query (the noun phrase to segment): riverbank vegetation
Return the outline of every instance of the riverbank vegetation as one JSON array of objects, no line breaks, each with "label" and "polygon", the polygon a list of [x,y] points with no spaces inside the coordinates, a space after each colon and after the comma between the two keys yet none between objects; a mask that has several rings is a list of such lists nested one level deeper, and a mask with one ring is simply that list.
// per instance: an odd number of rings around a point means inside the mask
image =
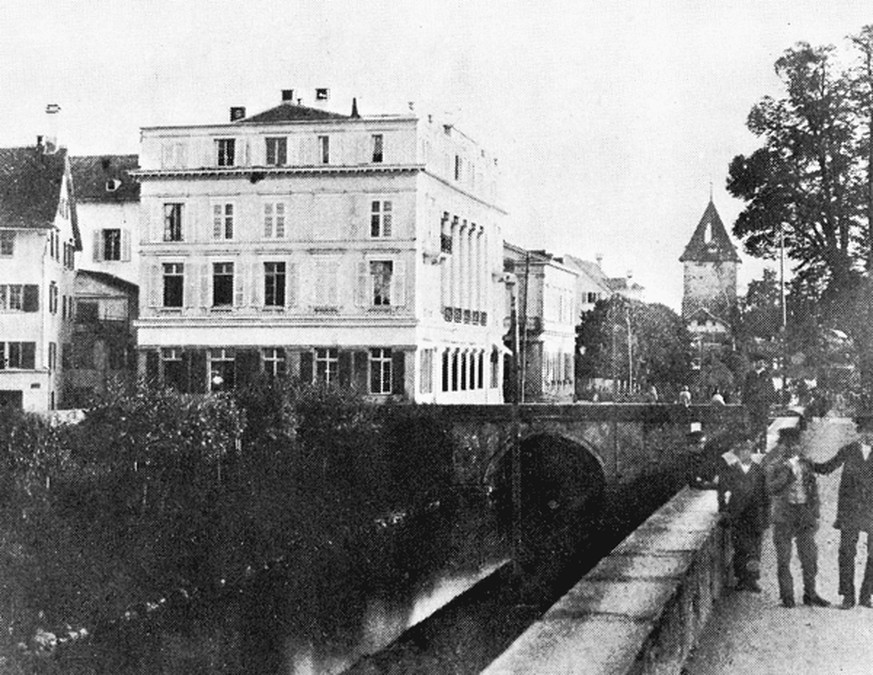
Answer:
[{"label": "riverbank vegetation", "polygon": [[352,392],[264,379],[233,395],[190,396],[140,383],[131,389],[113,391],[93,402],[78,425],[54,425],[37,416],[11,412],[0,419],[0,625],[11,649],[20,642],[31,652],[38,631],[92,626],[166,596],[175,589],[210,588],[242,578],[262,564],[325,547],[348,547],[392,518],[421,509],[447,493],[452,470],[452,443],[446,425],[427,407],[374,406]]}]

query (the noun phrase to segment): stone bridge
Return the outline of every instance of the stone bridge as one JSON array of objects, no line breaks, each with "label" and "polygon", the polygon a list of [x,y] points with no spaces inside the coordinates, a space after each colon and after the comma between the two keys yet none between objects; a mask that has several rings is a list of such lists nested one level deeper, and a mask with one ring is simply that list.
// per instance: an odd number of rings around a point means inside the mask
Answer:
[{"label": "stone bridge", "polygon": [[635,485],[649,477],[655,480],[681,464],[686,448],[686,435],[695,421],[707,435],[746,425],[746,413],[744,407],[702,405],[687,407],[669,404],[581,404],[560,405],[541,404],[477,406],[443,406],[443,412],[451,421],[457,447],[454,463],[456,480],[459,484],[504,492],[511,484],[513,445],[518,438],[522,492],[527,496],[525,510],[562,507],[578,510],[590,499],[598,499],[606,489]]}]

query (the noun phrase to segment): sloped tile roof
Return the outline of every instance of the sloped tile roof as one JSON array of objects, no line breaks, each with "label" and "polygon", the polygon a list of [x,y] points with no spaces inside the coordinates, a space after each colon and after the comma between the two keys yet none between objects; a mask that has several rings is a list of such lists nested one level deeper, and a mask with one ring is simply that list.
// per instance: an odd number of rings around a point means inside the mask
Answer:
[{"label": "sloped tile roof", "polygon": [[[67,165],[66,149],[62,148],[49,155],[32,146],[15,148],[0,148],[0,227],[10,227],[28,229],[47,229],[53,227]],[[74,209],[74,231],[78,240]]]},{"label": "sloped tile roof", "polygon": [[128,293],[134,293],[138,292],[139,287],[135,284],[108,273],[99,271],[78,269],[76,272],[76,279],[92,279],[108,286],[116,288]]},{"label": "sloped tile roof", "polygon": [[596,262],[587,261],[571,255],[566,254],[561,258],[564,264],[583,273],[604,290],[607,291],[612,291],[608,279],[600,267]]},{"label": "sloped tile roof", "polygon": [[283,103],[275,107],[249,117],[243,118],[234,122],[236,124],[269,123],[349,119],[349,116],[319,109],[291,103]]},{"label": "sloped tile roof", "polygon": [[[735,246],[733,245],[713,202],[710,200],[691,238],[679,260],[683,262],[687,261],[704,262],[741,262]],[[710,236],[708,242],[706,236],[708,224]]]},{"label": "sloped tile roof", "polygon": [[[139,202],[140,185],[130,177],[129,171],[138,168],[138,155],[98,155],[90,156],[71,157],[71,168],[77,200],[81,202],[104,202],[108,203],[129,202]],[[106,189],[110,181],[119,181],[120,185],[114,190]]]}]

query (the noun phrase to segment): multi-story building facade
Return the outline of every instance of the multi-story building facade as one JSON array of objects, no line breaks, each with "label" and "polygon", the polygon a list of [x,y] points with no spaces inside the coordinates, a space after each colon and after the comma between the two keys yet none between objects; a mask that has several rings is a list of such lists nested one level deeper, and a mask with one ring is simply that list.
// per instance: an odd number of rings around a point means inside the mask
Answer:
[{"label": "multi-story building facade", "polygon": [[85,250],[79,261],[79,269],[109,274],[133,284],[139,284],[139,184],[128,173],[138,167],[138,157],[134,155],[71,156],[71,168],[76,198],[78,224]]},{"label": "multi-story building facade", "polygon": [[614,292],[607,277],[601,268],[602,260],[599,256],[596,262],[588,261],[565,253],[558,261],[576,272],[576,300],[579,313],[590,311],[594,308],[597,301],[608,299]]},{"label": "multi-story building facade", "polygon": [[233,108],[228,124],[143,128],[140,158],[141,203],[139,357],[141,372],[188,391],[220,390],[244,381],[259,371],[291,374],[307,381],[354,385],[376,399],[398,397],[421,402],[500,402],[502,317],[494,310],[502,300],[502,211],[498,204],[497,160],[452,126],[412,115],[361,117],[354,106],[350,116],[299,105],[288,90],[279,106],[248,118],[243,108]]},{"label": "multi-story building facade", "polygon": [[504,270],[513,276],[514,283],[508,285],[504,324],[509,333],[506,342],[518,352],[517,361],[519,382],[508,382],[507,396],[516,391],[524,392],[518,399],[528,402],[541,401],[572,401],[575,389],[575,333],[579,318],[577,299],[577,272],[544,251],[529,251],[508,243],[504,243]]},{"label": "multi-story building facade", "polygon": [[[82,250],[77,225],[67,150],[57,147],[55,139],[39,137],[36,147],[0,148],[0,404],[38,412],[56,408],[62,397],[62,346],[69,341],[76,251]],[[50,106],[49,112],[56,115],[56,107]]]}]

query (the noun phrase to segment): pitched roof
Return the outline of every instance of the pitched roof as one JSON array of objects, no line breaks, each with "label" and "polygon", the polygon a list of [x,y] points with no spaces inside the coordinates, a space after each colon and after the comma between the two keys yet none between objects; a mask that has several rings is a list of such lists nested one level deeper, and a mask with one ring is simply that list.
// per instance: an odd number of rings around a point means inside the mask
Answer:
[{"label": "pitched roof", "polygon": [[622,291],[639,291],[644,290],[644,287],[635,282],[631,282],[627,277],[615,277],[607,279],[607,284],[610,289],[617,292]]},{"label": "pitched roof", "polygon": [[587,261],[571,255],[565,254],[562,258],[562,262],[566,265],[584,274],[605,291],[612,291],[608,279],[600,267],[596,262]]},{"label": "pitched roof", "polygon": [[700,306],[686,316],[686,322],[692,321],[690,320],[703,318],[705,320],[710,320],[718,322],[726,326],[730,325],[728,321],[718,316],[705,307]]},{"label": "pitched roof", "polygon": [[120,278],[114,275],[105,272],[92,270],[76,269],[76,280],[92,279],[104,284],[121,290],[128,293],[134,293],[138,292],[139,288],[136,284]]},{"label": "pitched roof", "polygon": [[701,262],[741,262],[735,246],[733,245],[721,219],[711,198],[709,203],[681,257],[680,262],[690,261]]},{"label": "pitched roof", "polygon": [[[61,189],[67,168],[67,158],[66,149],[62,148],[53,153],[47,154],[35,146],[14,148],[0,148],[0,227],[31,229],[48,229],[53,227],[59,204]],[[73,229],[78,240],[78,230],[73,207]]]},{"label": "pitched roof", "polygon": [[260,113],[235,121],[234,124],[270,123],[283,122],[312,121],[350,119],[348,116],[328,111],[287,102]]},{"label": "pitched roof", "polygon": [[[129,171],[138,168],[138,155],[98,155],[92,156],[71,157],[71,168],[76,194],[76,199],[81,202],[102,202],[111,203],[139,201],[140,185],[130,177]],[[111,181],[118,181],[118,186],[110,190]]]}]

